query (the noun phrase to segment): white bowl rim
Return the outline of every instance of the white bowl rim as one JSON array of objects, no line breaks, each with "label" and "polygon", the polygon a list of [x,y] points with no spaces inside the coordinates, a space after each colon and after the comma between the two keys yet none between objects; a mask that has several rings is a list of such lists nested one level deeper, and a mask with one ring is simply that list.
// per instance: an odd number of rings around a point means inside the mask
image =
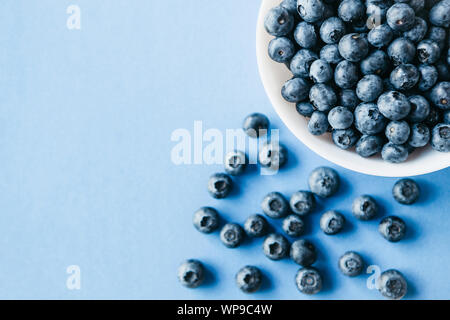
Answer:
[{"label": "white bowl rim", "polygon": [[434,151],[430,146],[414,151],[407,161],[399,164],[394,164],[383,161],[380,156],[368,158],[362,158],[355,151],[342,150],[334,145],[329,134],[321,136],[312,136],[307,129],[307,120],[296,112],[294,104],[286,102],[282,97],[280,91],[283,83],[292,76],[285,66],[271,60],[267,53],[268,43],[272,37],[264,29],[264,17],[270,9],[278,4],[281,0],[262,0],[257,23],[256,34],[256,49],[257,63],[262,83],[272,105],[284,123],[295,136],[310,149],[322,157],[338,165],[353,171],[376,176],[393,177],[401,177],[421,175],[441,170],[450,166],[450,154]]}]

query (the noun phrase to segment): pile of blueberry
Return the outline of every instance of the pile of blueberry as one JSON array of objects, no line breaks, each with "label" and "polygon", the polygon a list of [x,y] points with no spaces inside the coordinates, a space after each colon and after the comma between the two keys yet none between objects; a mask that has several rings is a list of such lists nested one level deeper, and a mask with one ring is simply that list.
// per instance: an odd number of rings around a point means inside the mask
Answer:
[{"label": "pile of blueberry", "polygon": [[[323,279],[318,269],[311,266],[316,262],[318,253],[314,244],[308,240],[300,239],[290,242],[284,235],[294,238],[303,237],[305,229],[305,216],[313,212],[316,206],[316,197],[325,198],[333,196],[340,188],[340,178],[336,171],[327,167],[319,167],[312,171],[308,179],[309,191],[303,190],[293,193],[288,201],[280,192],[270,192],[262,199],[261,209],[265,215],[255,214],[248,217],[242,226],[236,223],[221,223],[221,217],[217,210],[211,207],[202,207],[194,213],[193,220],[194,227],[200,232],[209,234],[219,229],[221,242],[228,248],[235,248],[240,246],[245,238],[264,238],[262,245],[264,254],[271,260],[278,260],[289,257],[302,268],[296,273],[295,282],[299,291],[306,294],[317,294],[322,288]],[[216,173],[209,178],[208,190],[212,197],[219,199],[227,197],[233,188],[233,176],[243,174],[248,163],[246,154],[241,151],[233,151],[226,155],[224,165],[226,173]],[[383,272],[377,281],[377,287],[383,296],[392,299],[400,299],[407,293],[407,284],[403,276],[399,271],[391,269]],[[259,164],[277,170],[287,162],[287,151],[285,147],[276,145],[268,140],[261,148],[258,156]],[[183,285],[194,288],[200,285],[204,277],[204,267],[200,261],[191,259],[184,262],[178,270],[178,278]],[[236,273],[236,285],[247,294],[259,290],[263,279],[262,273],[256,266],[245,266]],[[381,220],[378,227],[379,233],[389,242],[398,242],[404,238],[407,226],[401,218],[389,215]],[[394,185],[392,193],[395,200],[402,204],[412,204],[417,201],[420,192],[417,184],[412,179],[401,179]],[[377,216],[378,206],[375,200],[366,194],[354,199],[352,206],[352,212],[355,218],[362,221],[373,219]],[[339,268],[343,275],[353,277],[362,274],[364,266],[364,260],[357,252],[349,251],[342,255],[338,262]],[[323,213],[320,220],[320,228],[327,235],[335,235],[343,230],[347,219],[340,213],[333,210]],[[243,129],[249,136],[257,138],[267,133],[269,121],[263,114],[251,114],[245,119]],[[285,235],[275,232],[266,217],[277,220],[282,219],[281,227]]]},{"label": "pile of blueberry", "polygon": [[448,29],[450,25],[450,0],[284,0],[280,5],[271,9],[265,19],[265,28],[269,34],[276,37],[269,42],[268,51],[270,58],[287,66],[294,76],[282,86],[281,93],[284,99],[295,104],[299,114],[309,118],[308,129],[311,134],[318,136],[331,131],[333,142],[340,148],[346,150],[356,146],[356,152],[363,157],[369,157],[380,153],[385,162],[398,163],[405,161],[411,152],[428,144],[438,152],[450,152],[450,54]]}]

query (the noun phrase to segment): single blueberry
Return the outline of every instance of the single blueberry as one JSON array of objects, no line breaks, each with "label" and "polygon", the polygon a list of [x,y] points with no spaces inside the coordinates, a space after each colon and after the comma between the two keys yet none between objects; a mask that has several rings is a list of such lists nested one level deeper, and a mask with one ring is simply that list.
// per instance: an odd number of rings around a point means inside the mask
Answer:
[{"label": "single blueberry", "polygon": [[251,137],[256,138],[266,135],[269,127],[269,122],[268,118],[264,115],[260,113],[252,113],[245,118],[243,124],[243,129],[246,134]]},{"label": "single blueberry", "polygon": [[262,211],[268,216],[273,219],[277,219],[285,217],[288,213],[289,209],[289,205],[287,201],[281,193],[277,192],[271,192],[265,196],[261,204]]},{"label": "single blueberry", "polygon": [[381,48],[388,45],[393,39],[394,35],[392,29],[386,24],[381,24],[370,30],[368,34],[368,42],[373,46],[377,48]]},{"label": "single blueberry", "polygon": [[218,229],[220,220],[218,212],[214,208],[208,207],[202,207],[194,213],[193,220],[194,225],[197,230],[203,233],[210,233]]},{"label": "single blueberry", "polygon": [[399,271],[391,269],[383,272],[377,279],[377,287],[381,294],[385,297],[389,299],[398,300],[402,299],[407,293],[407,283],[404,277]]},{"label": "single blueberry", "polygon": [[406,117],[409,113],[411,109],[411,105],[406,96],[398,91],[389,91],[384,93],[378,98],[377,103],[378,108],[381,113],[387,118],[391,120],[400,120]]},{"label": "single blueberry", "polygon": [[274,260],[279,260],[285,257],[289,254],[289,248],[290,246],[288,241],[283,235],[273,233],[268,235],[265,239],[263,243],[263,249],[264,253],[269,259]]},{"label": "single blueberry", "polygon": [[285,63],[289,61],[293,57],[296,52],[295,50],[295,46],[291,40],[285,37],[278,37],[273,39],[269,42],[268,51],[270,58],[275,61],[281,63]]},{"label": "single blueberry", "polygon": [[405,235],[406,231],[406,225],[402,219],[398,217],[394,216],[390,216],[382,219],[379,225],[378,229],[381,235],[387,240],[391,242],[397,242],[403,239]]},{"label": "single blueberry", "polygon": [[360,66],[361,71],[364,75],[375,74],[381,76],[385,75],[389,71],[390,67],[390,62],[389,58],[385,52],[381,50],[375,50],[367,57],[361,61]]},{"label": "single blueberry", "polygon": [[358,83],[356,89],[356,93],[359,99],[364,102],[370,102],[376,100],[380,96],[383,91],[383,81],[379,76],[372,74],[369,75],[365,75]]},{"label": "single blueberry", "polygon": [[330,81],[333,75],[333,70],[329,64],[324,60],[318,59],[311,64],[310,69],[310,78],[316,83],[324,83]]},{"label": "single blueberry", "polygon": [[427,145],[430,140],[431,134],[429,128],[425,124],[421,123],[414,123],[411,127],[411,133],[408,142],[409,145],[415,148],[422,147],[426,145]]},{"label": "single blueberry", "polygon": [[448,28],[450,25],[450,1],[446,0],[442,0],[435,4],[431,9],[429,13],[429,19],[432,24],[439,27],[443,27]]},{"label": "single blueberry", "polygon": [[223,227],[220,233],[220,238],[222,242],[226,247],[231,248],[235,248],[239,246],[242,242],[244,238],[245,234],[245,233],[243,229],[240,225],[233,223],[228,223],[223,226]]},{"label": "single blueberry", "polygon": [[442,124],[438,124],[432,129],[431,145],[434,150],[441,152],[450,152],[450,126],[449,124],[441,123]]},{"label": "single blueberry", "polygon": [[410,133],[410,128],[409,124],[405,121],[390,121],[387,125],[385,130],[385,134],[389,141],[393,143],[398,145],[403,144],[408,140]]},{"label": "single blueberry", "polygon": [[349,129],[343,129],[333,130],[332,133],[332,138],[334,143],[340,148],[344,150],[346,150],[354,146],[357,142],[360,136],[360,135],[356,130],[352,128],[347,128]]},{"label": "single blueberry", "polygon": [[360,104],[360,101],[357,96],[355,90],[351,89],[344,89],[339,91],[338,96],[338,104],[349,109],[349,110],[354,111],[358,104]]},{"label": "single blueberry", "polygon": [[321,291],[322,287],[322,278],[318,271],[314,268],[302,268],[297,272],[295,280],[298,290],[302,293],[310,295],[315,294]]},{"label": "single blueberry", "polygon": [[355,119],[354,120],[356,128],[363,134],[369,135],[373,135],[379,133],[383,131],[385,127],[386,121],[385,117],[381,114],[376,104],[372,103],[360,103],[355,110],[354,115]]},{"label": "single blueberry", "polygon": [[332,108],[328,114],[328,120],[329,124],[334,128],[332,129],[346,129],[351,127],[354,119],[353,114],[350,109],[340,106]]},{"label": "single blueberry", "polygon": [[351,33],[342,37],[339,43],[339,51],[342,57],[347,60],[352,62],[356,62],[361,60],[367,56],[369,49],[368,44],[367,37],[362,34],[356,33]]},{"label": "single blueberry", "polygon": [[418,83],[420,76],[419,72],[415,66],[411,64],[403,64],[398,66],[391,72],[390,77],[390,81],[396,90],[410,90]]},{"label": "single blueberry", "polygon": [[381,153],[383,160],[393,163],[398,163],[406,161],[407,158],[409,154],[408,149],[403,145],[398,145],[391,143],[393,142],[388,142],[388,143],[384,145],[382,150]]},{"label": "single blueberry", "polygon": [[309,49],[315,47],[315,46],[317,42],[317,36],[315,30],[314,25],[308,23],[304,21],[298,24],[294,31],[294,36],[295,40],[299,46],[305,48]]},{"label": "single blueberry", "polygon": [[414,180],[410,179],[401,179],[395,183],[392,192],[394,199],[399,203],[407,205],[415,203],[419,197],[420,191],[418,184]]},{"label": "single blueberry", "polygon": [[217,173],[212,175],[209,179],[208,184],[208,190],[211,196],[217,199],[221,199],[227,197],[231,191],[233,186],[232,180],[227,174],[221,173]]},{"label": "single blueberry", "polygon": [[347,89],[351,88],[356,85],[359,79],[359,73],[357,65],[347,60],[343,60],[337,64],[334,74],[334,78],[336,85],[343,89]]},{"label": "single blueberry", "polygon": [[269,227],[267,220],[261,215],[257,214],[255,214],[248,217],[244,224],[244,229],[248,236],[253,237],[261,237],[266,235],[268,231]]},{"label": "single blueberry", "polygon": [[320,20],[323,19],[325,11],[325,4],[320,0],[298,0],[297,5],[297,9],[300,16],[304,21],[312,23]]},{"label": "single blueberry", "polygon": [[270,169],[276,171],[285,165],[288,159],[288,153],[286,148],[282,145],[271,141],[266,141],[261,147],[259,153],[259,162],[262,166]]},{"label": "single blueberry", "polygon": [[320,111],[325,112],[329,110],[336,105],[337,101],[337,97],[332,87],[322,83],[319,83],[312,86],[309,92],[309,97],[310,101],[315,108]]},{"label": "single blueberry", "polygon": [[352,212],[355,217],[360,220],[365,221],[369,220],[373,218],[377,215],[378,211],[378,206],[375,200],[370,196],[366,195],[362,195],[354,199],[353,203],[352,204]]},{"label": "single blueberry", "polygon": [[310,213],[314,210],[316,203],[315,197],[314,196],[311,192],[307,191],[297,191],[291,196],[290,201],[290,207],[293,212],[299,215],[304,216]]},{"label": "single blueberry", "polygon": [[305,224],[302,218],[296,214],[292,214],[283,219],[282,228],[284,232],[288,235],[292,237],[297,237],[301,236],[304,232],[305,228]]},{"label": "single blueberry", "polygon": [[318,55],[314,52],[310,50],[306,49],[300,49],[294,56],[291,61],[290,65],[290,69],[294,76],[298,77],[307,78],[309,77],[310,66],[314,61],[318,59]]},{"label": "single blueberry", "polygon": [[291,32],[294,26],[294,17],[290,12],[283,7],[279,6],[271,9],[265,18],[264,23],[265,28],[268,33],[276,37],[284,36]]},{"label": "single blueberry", "polygon": [[388,46],[387,53],[394,65],[397,65],[414,62],[413,61],[416,54],[416,48],[413,42],[403,37],[401,37],[396,39]]},{"label": "single blueberry", "polygon": [[366,12],[366,8],[362,2],[358,0],[343,0],[339,5],[338,10],[338,14],[341,19],[346,22],[358,22],[364,19]]},{"label": "single blueberry", "polygon": [[311,134],[316,135],[321,135],[327,132],[329,125],[328,121],[327,116],[325,113],[318,111],[314,111],[311,116],[310,120],[308,122],[308,130]]},{"label": "single blueberry", "polygon": [[297,16],[298,16],[297,7],[297,0],[283,0],[280,5],[289,11],[292,15]]},{"label": "single blueberry", "polygon": [[236,151],[236,150],[230,152],[226,154],[224,162],[225,171],[229,174],[234,175],[239,175],[243,173],[246,167],[248,161],[245,153],[241,151]]},{"label": "single blueberry", "polygon": [[363,272],[364,262],[362,258],[358,253],[351,251],[344,253],[339,259],[339,261],[338,266],[340,271],[345,275],[350,277],[354,277],[359,275]]},{"label": "single blueberry", "polygon": [[257,267],[253,266],[245,266],[239,270],[235,277],[236,283],[239,289],[246,293],[252,293],[256,291],[260,288],[262,281],[262,273]]},{"label": "single blueberry", "polygon": [[416,17],[413,25],[411,29],[405,32],[404,32],[403,36],[409,40],[416,43],[422,40],[425,36],[426,35],[428,26],[425,20],[419,17]]},{"label": "single blueberry", "polygon": [[317,259],[317,254],[315,246],[309,241],[302,239],[296,241],[292,243],[290,250],[290,256],[293,261],[300,265],[304,267],[308,267],[312,265]]},{"label": "single blueberry", "polygon": [[356,151],[360,156],[365,157],[370,157],[380,152],[381,151],[384,144],[384,140],[379,136],[369,135],[363,135],[358,141],[356,145]]},{"label": "single blueberry", "polygon": [[440,56],[440,49],[439,45],[435,42],[429,39],[425,39],[425,40],[420,41],[417,46],[417,57],[420,62],[426,64],[433,64],[437,62]]},{"label": "single blueberry", "polygon": [[320,223],[320,227],[323,232],[328,235],[334,235],[340,232],[344,228],[345,224],[345,217],[340,213],[336,211],[327,211],[321,216]]},{"label": "single blueberry", "polygon": [[203,264],[199,260],[189,259],[181,264],[178,270],[178,278],[181,284],[186,287],[191,288],[195,288],[201,285],[204,279],[204,273],[205,273]]},{"label": "single blueberry", "polygon": [[430,99],[433,104],[438,108],[445,111],[450,109],[450,82],[444,82],[444,81],[436,84],[431,91],[430,95]]},{"label": "single blueberry", "polygon": [[298,102],[296,105],[296,109],[299,114],[304,116],[305,117],[311,117],[312,114],[315,110],[311,103],[307,102]]},{"label": "single blueberry", "polygon": [[320,28],[320,34],[322,41],[328,44],[334,44],[338,42],[345,33],[345,25],[343,21],[339,18],[337,17],[333,17],[326,19],[322,24]]},{"label": "single blueberry", "polygon": [[439,75],[436,67],[432,65],[426,65],[423,64],[419,65],[418,70],[420,74],[420,78],[417,87],[420,91],[427,91],[433,87],[436,83]]},{"label": "single blueberry", "polygon": [[305,79],[301,78],[294,78],[289,80],[284,84],[282,88],[281,93],[283,97],[286,101],[295,103],[307,99],[310,88],[310,85]]},{"label": "single blueberry", "polygon": [[323,46],[320,51],[320,59],[324,60],[330,64],[337,64],[341,61],[343,60],[343,59],[339,52],[338,45],[336,44],[329,44],[324,46]]},{"label": "single blueberry", "polygon": [[386,19],[388,24],[393,30],[403,32],[409,30],[413,27],[415,20],[415,13],[413,9],[408,5],[404,3],[396,3],[389,8],[386,14]]},{"label": "single blueberry", "polygon": [[333,195],[337,192],[339,188],[340,182],[339,176],[335,170],[328,167],[318,167],[312,171],[308,179],[309,186],[311,191],[315,194],[321,197],[325,198],[329,197]]},{"label": "single blueberry", "polygon": [[425,120],[428,116],[430,112],[430,106],[427,100],[423,96],[419,95],[413,95],[408,97],[408,99],[411,105],[411,110],[407,118],[410,122],[415,123],[421,122]]}]

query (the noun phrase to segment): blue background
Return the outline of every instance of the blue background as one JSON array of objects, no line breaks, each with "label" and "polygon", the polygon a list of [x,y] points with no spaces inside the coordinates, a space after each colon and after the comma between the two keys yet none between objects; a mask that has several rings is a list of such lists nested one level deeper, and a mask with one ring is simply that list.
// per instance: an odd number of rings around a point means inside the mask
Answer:
[{"label": "blue background", "polygon": [[[309,172],[318,165],[335,166],[311,152],[288,131],[274,112],[264,92],[257,70],[255,54],[255,27],[260,1],[157,0],[37,0],[31,1],[3,0],[0,5],[0,282],[0,298],[151,298],[178,298],[201,299],[218,298],[317,299],[379,299],[379,293],[366,287],[367,274],[352,280],[340,275],[336,266],[338,257],[347,250],[358,250],[370,264],[378,265],[381,269],[396,268],[403,272],[411,286],[407,298],[449,299],[450,232],[449,169],[416,178],[422,189],[421,201],[410,207],[393,202],[390,192],[395,179],[367,176],[339,168],[343,183],[338,195],[321,203],[318,211],[309,218],[306,238],[312,240],[320,251],[317,267],[323,272],[326,287],[318,296],[310,297],[298,293],[293,280],[298,266],[287,260],[276,262],[268,260],[261,252],[261,240],[248,241],[239,249],[225,249],[217,235],[199,234],[191,225],[192,214],[199,206],[215,206],[226,220],[242,223],[249,214],[258,212],[261,199],[269,191],[277,190],[289,196],[294,191],[307,188],[306,179]],[[170,156],[175,143],[169,139],[174,129],[185,128],[192,133],[194,120],[203,120],[203,128],[239,128],[245,115],[255,111],[265,112],[270,118],[274,128],[280,128],[281,140],[290,150],[289,166],[274,176],[261,176],[256,168],[235,180],[239,189],[227,200],[214,200],[207,194],[206,185],[209,174],[223,169],[217,165],[173,165]],[[351,199],[363,193],[372,194],[383,208],[382,215],[393,214],[403,217],[409,228],[406,240],[396,244],[389,243],[376,232],[379,219],[369,222],[358,222],[350,216]],[[207,283],[202,288],[191,290],[179,286],[176,276],[178,264],[186,258],[199,258],[210,271]],[[267,276],[263,290],[251,296],[239,292],[233,281],[236,270],[247,264],[259,266]],[[347,216],[350,225],[343,234],[331,237],[323,235],[318,228],[319,213],[326,209],[337,209]],[[82,30],[72,32],[66,28],[66,9],[72,3],[81,7]],[[81,269],[81,290],[67,290],[68,265],[79,265]]]}]

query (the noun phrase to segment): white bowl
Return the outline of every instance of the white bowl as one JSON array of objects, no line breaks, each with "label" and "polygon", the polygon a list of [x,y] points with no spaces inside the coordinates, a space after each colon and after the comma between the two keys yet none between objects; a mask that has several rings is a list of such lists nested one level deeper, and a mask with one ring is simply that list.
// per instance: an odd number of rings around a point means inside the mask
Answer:
[{"label": "white bowl", "polygon": [[380,156],[366,158],[360,157],[353,149],[346,151],[341,149],[334,145],[329,134],[318,136],[311,135],[307,128],[307,120],[296,112],[295,104],[286,102],[281,95],[281,87],[292,75],[285,65],[274,62],[268,57],[268,43],[273,37],[266,32],[264,26],[264,17],[271,8],[279,4],[281,0],[263,0],[259,14],[256,33],[256,48],[258,68],[266,92],[274,108],[282,120],[295,136],[310,149],[327,160],[348,169],[367,174],[379,176],[396,177],[412,176],[430,173],[450,166],[450,153],[443,153],[432,150],[430,146],[416,150],[405,162],[398,164],[393,164],[383,161]]}]

